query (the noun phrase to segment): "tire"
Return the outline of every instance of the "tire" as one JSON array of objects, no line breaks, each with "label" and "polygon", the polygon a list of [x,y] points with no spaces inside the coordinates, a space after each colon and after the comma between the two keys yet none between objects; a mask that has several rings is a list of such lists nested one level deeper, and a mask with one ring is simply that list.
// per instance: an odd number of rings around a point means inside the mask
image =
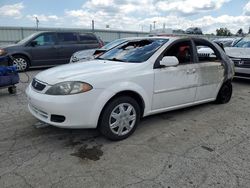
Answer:
[{"label": "tire", "polygon": [[8,87],[8,92],[11,94],[16,94],[16,87],[14,86],[10,87]]},{"label": "tire", "polygon": [[232,94],[232,85],[231,81],[228,81],[224,83],[221,87],[217,96],[216,101],[217,104],[224,104],[229,102],[231,98]]},{"label": "tire", "polygon": [[[138,103],[133,98],[126,96],[122,96],[114,99],[107,104],[104,108],[101,114],[98,127],[101,133],[106,137],[111,140],[118,141],[126,138],[133,134],[140,120],[140,112],[141,110]],[[113,127],[111,127],[111,124],[113,124]]]},{"label": "tire", "polygon": [[20,72],[27,71],[29,69],[29,65],[30,63],[29,58],[28,60],[25,56],[19,55],[13,55],[13,65],[14,65],[16,66],[18,71]]}]

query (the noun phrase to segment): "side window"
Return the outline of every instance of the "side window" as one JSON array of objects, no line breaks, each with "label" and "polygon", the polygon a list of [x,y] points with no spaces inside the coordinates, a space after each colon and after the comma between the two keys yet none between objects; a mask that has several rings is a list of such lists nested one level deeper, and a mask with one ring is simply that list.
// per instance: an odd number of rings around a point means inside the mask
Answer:
[{"label": "side window", "polygon": [[54,34],[52,33],[46,33],[48,34],[43,34],[34,39],[33,41],[36,42],[36,46],[43,46],[54,45],[56,42],[56,38]]},{"label": "side window", "polygon": [[87,44],[92,43],[98,43],[98,42],[97,38],[93,35],[89,34],[80,34],[79,36],[81,44],[82,43],[89,43]]},{"label": "side window", "polygon": [[57,36],[58,34],[58,39],[59,43],[67,44],[71,44],[76,43],[78,42],[77,35],[76,33],[58,33]]},{"label": "side window", "polygon": [[214,47],[210,46],[205,43],[201,42],[195,42],[196,47],[197,51],[198,58],[199,62],[210,62],[219,61],[220,59],[215,50]]},{"label": "side window", "polygon": [[163,56],[174,56],[179,60],[179,64],[186,64],[191,63],[193,58],[192,57],[192,47],[191,42],[187,41],[185,42],[180,42],[176,44],[175,44],[167,50]]}]

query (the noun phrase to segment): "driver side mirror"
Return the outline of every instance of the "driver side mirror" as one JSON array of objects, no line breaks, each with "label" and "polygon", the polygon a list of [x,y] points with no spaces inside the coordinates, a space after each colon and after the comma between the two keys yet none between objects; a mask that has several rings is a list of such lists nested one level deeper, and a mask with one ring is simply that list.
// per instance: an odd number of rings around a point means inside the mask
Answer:
[{"label": "driver side mirror", "polygon": [[177,66],[179,64],[179,60],[174,56],[167,56],[163,57],[164,58],[160,61],[160,65],[163,66],[168,67],[173,66]]},{"label": "driver side mirror", "polygon": [[38,45],[37,41],[31,41],[30,46],[34,47]]}]

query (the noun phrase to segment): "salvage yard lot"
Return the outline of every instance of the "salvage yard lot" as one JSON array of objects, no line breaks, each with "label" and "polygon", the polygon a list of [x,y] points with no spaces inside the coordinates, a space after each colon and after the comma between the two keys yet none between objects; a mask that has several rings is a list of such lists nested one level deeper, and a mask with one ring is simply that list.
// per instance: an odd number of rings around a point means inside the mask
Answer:
[{"label": "salvage yard lot", "polygon": [[[232,100],[226,105],[205,104],[194,107],[144,118],[134,134],[127,139],[119,142],[112,142],[99,135],[96,130],[69,130],[52,127],[37,128],[33,125],[39,122],[28,112],[25,91],[27,84],[21,83],[17,86],[17,95],[9,95],[7,90],[0,90],[0,187],[103,187],[109,188],[114,187],[205,187],[249,187],[250,181],[250,81],[242,80],[233,81],[234,90]],[[40,71],[28,71],[31,78]],[[28,78],[21,72],[21,80],[24,81]]]}]

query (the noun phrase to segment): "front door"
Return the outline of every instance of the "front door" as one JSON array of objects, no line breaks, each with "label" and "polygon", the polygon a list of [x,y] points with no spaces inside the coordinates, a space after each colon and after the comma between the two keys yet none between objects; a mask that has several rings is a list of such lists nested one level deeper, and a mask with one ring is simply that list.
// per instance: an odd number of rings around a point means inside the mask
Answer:
[{"label": "front door", "polygon": [[155,74],[154,87],[153,103],[152,110],[158,110],[167,108],[176,107],[194,102],[197,86],[198,81],[198,77],[196,69],[198,64],[194,63],[192,45],[190,41],[183,41],[175,44],[164,52],[162,57],[167,56],[175,56],[179,61],[179,65],[175,67],[168,67],[156,68],[154,74]]},{"label": "front door", "polygon": [[[53,33],[44,33],[33,39],[27,48],[29,48],[31,53],[31,60],[32,66],[41,66],[54,65],[58,64],[58,51],[56,43],[56,35]],[[33,42],[33,46],[32,44]]]}]

